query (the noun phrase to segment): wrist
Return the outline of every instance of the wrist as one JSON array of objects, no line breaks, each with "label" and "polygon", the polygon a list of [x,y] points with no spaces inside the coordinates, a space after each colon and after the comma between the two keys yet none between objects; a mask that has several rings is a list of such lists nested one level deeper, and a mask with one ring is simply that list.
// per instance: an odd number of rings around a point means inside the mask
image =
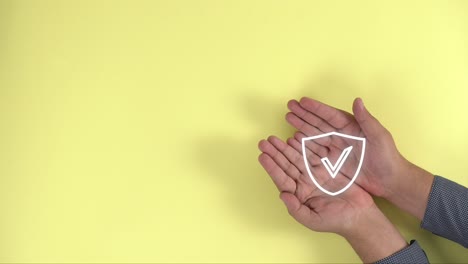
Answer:
[{"label": "wrist", "polygon": [[385,191],[381,197],[387,200],[391,200],[395,198],[401,190],[402,183],[408,182],[412,170],[415,165],[410,162],[402,156],[400,154],[400,159],[397,166],[395,170],[389,178],[384,187]]},{"label": "wrist", "polygon": [[421,220],[424,216],[427,205],[428,198],[432,187],[433,175],[427,171],[404,159],[399,169],[392,179],[391,183],[386,186],[385,194],[383,198],[389,201],[401,209],[411,214]]},{"label": "wrist", "polygon": [[347,229],[342,235],[350,244],[364,263],[373,262],[389,256],[399,251],[407,246],[408,244],[399,232],[374,203],[374,206],[363,212],[358,216],[354,227]]}]

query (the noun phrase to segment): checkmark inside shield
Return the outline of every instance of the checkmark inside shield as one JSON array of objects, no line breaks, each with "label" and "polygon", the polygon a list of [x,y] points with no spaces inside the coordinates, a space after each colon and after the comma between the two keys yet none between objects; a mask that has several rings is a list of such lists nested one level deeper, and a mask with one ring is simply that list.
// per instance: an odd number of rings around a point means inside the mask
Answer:
[{"label": "checkmark inside shield", "polygon": [[332,178],[335,178],[338,173],[342,167],[350,153],[353,147],[349,146],[343,150],[337,161],[336,160],[335,165],[332,164],[328,157],[325,157],[321,159],[322,162],[328,172]]},{"label": "checkmark inside shield", "polygon": [[366,138],[335,132],[326,133],[302,138],[302,154],[304,161],[305,168],[311,180],[311,184],[315,184],[315,186],[323,192],[329,195],[337,195],[343,192],[353,184],[359,174],[363,162],[366,143]]}]

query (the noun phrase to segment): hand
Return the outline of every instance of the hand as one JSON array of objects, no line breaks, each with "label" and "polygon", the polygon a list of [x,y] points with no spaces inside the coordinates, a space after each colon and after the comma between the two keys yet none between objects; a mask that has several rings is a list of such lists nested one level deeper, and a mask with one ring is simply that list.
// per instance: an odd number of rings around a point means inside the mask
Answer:
[{"label": "hand", "polygon": [[[344,236],[364,262],[374,262],[390,255],[404,248],[407,244],[402,236],[376,206],[371,196],[356,184],[351,185],[349,189],[337,196],[330,196],[317,189],[306,172],[304,162],[300,150],[301,145],[296,139],[290,138],[287,144],[276,137],[272,136],[259,142],[259,148],[263,153],[258,157],[261,164],[270,176],[281,193],[280,197],[285,204],[291,216],[306,227],[316,231],[333,232]],[[331,181],[349,181],[349,178],[338,176]]]},{"label": "hand", "polygon": [[[343,235],[350,229],[355,227],[359,215],[375,205],[371,196],[357,185],[353,185],[345,192],[338,196],[331,196],[322,192],[316,188],[306,171],[302,155],[300,151],[300,143],[294,139],[289,139],[290,146],[276,137],[272,136],[265,140],[259,141],[259,149],[263,152],[259,157],[260,162],[270,176],[281,193],[280,197],[286,205],[290,214],[299,222],[312,230],[338,233]],[[338,177],[333,180],[340,181],[350,181],[345,177]]]},{"label": "hand", "polygon": [[[367,141],[365,158],[359,176],[356,181],[362,188],[374,195],[386,198],[405,210],[422,219],[426,206],[427,200],[432,182],[432,175],[409,162],[400,154],[389,131],[384,127],[367,111],[361,99],[355,99],[353,106],[354,115],[309,98],[302,98],[299,102],[295,100],[288,101],[288,108],[292,111],[286,115],[286,120],[293,126],[301,131],[294,136],[299,140],[304,137],[334,131],[355,136],[365,137]],[[340,151],[350,144],[342,140],[330,140],[317,147],[316,153],[322,152],[318,156],[326,156],[330,152]]]}]

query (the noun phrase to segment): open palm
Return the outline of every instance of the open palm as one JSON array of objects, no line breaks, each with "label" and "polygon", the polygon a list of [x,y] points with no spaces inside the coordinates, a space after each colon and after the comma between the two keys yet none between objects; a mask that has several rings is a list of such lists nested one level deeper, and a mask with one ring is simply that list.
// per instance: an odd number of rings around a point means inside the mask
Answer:
[{"label": "open palm", "polygon": [[[385,191],[384,187],[386,183],[400,166],[404,159],[397,150],[390,133],[373,117],[368,113],[360,99],[356,99],[353,105],[354,116],[347,112],[327,105],[315,100],[304,97],[300,101],[292,100],[288,102],[288,107],[291,111],[286,116],[286,120],[301,132],[295,133],[295,138],[300,141],[303,137],[316,135],[334,131],[355,136],[366,137],[367,143],[365,158],[361,170],[360,175],[355,182],[372,194],[382,196]],[[337,138],[325,142],[321,142],[314,152],[321,157],[340,152],[353,142]],[[349,178],[352,172],[344,170],[343,173]],[[359,157],[351,156],[350,159],[359,159]]]},{"label": "open palm", "polygon": [[[291,215],[299,222],[312,230],[319,231],[341,233],[352,227],[361,212],[374,205],[372,198],[368,193],[358,186],[354,184],[345,192],[337,196],[330,196],[317,189],[308,175],[306,171],[302,155],[300,151],[301,146],[298,140],[293,138],[288,139],[288,144],[276,137],[272,136],[265,140],[259,141],[259,148],[263,153],[258,157],[261,164],[270,176],[281,193],[281,198],[285,203]],[[338,176],[331,181],[350,181],[347,178]],[[320,184],[327,185],[327,179]]]}]

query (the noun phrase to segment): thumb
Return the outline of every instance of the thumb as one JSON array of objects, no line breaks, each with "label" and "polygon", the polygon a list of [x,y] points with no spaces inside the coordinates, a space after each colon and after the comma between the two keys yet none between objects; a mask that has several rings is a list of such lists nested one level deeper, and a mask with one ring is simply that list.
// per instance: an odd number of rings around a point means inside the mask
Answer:
[{"label": "thumb", "polygon": [[361,98],[355,98],[353,105],[353,112],[355,117],[365,136],[370,139],[376,138],[383,133],[386,129],[382,126],[378,120],[369,113],[364,104]]},{"label": "thumb", "polygon": [[290,213],[292,212],[296,212],[300,206],[300,202],[295,195],[287,192],[283,192],[281,193],[280,194],[280,198],[284,203]]},{"label": "thumb", "polygon": [[303,205],[295,195],[287,192],[282,192],[280,195],[280,199],[283,201],[287,208],[290,215],[294,218],[299,222],[305,225],[308,221],[311,216],[311,210],[307,207]]}]

